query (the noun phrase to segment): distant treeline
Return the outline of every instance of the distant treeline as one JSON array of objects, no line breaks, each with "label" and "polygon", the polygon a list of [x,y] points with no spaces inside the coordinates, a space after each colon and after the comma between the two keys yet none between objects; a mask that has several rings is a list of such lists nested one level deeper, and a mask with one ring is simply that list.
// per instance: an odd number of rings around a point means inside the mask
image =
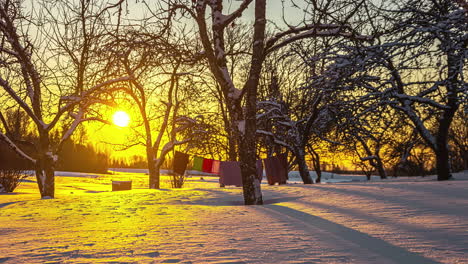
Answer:
[{"label": "distant treeline", "polygon": [[62,149],[58,155],[58,161],[56,169],[64,171],[89,172],[102,173],[107,173],[109,166],[108,162],[109,158],[108,154],[101,152],[97,151],[92,145],[85,145],[79,144],[69,140],[64,144]]},{"label": "distant treeline", "polygon": [[[106,173],[108,169],[108,162],[109,158],[107,154],[97,151],[93,146],[80,144],[74,142],[69,140],[64,143],[62,150],[58,154],[58,161],[55,169],[65,171],[89,172],[102,173]],[[21,157],[12,150],[6,142],[0,140],[0,169],[7,169],[30,170],[34,169],[33,165],[25,159]],[[34,157],[35,148],[25,144],[21,146],[22,150]]]},{"label": "distant treeline", "polygon": [[[147,169],[148,165],[147,166],[147,161],[145,157],[137,155],[136,155],[128,157],[112,158],[109,163],[109,167],[112,168],[130,168]],[[170,164],[172,164],[172,159],[170,158],[166,158],[162,166],[161,167],[162,169],[166,169],[170,167]]]},{"label": "distant treeline", "polygon": [[[87,141],[86,130],[82,129],[77,132],[75,137],[67,139],[63,144],[61,150],[57,153],[58,157],[58,161],[55,166],[55,170],[84,172],[106,173],[108,169],[109,154],[99,151]],[[2,117],[3,128],[0,128],[0,132],[7,134],[17,147],[32,158],[36,158],[38,154],[37,155],[38,135],[29,129],[29,121],[25,112],[18,108],[6,111]],[[32,170],[34,167],[32,163],[18,154],[10,145],[6,140],[0,140],[0,169]],[[57,144],[61,141],[60,131],[54,131],[49,139]]]},{"label": "distant treeline", "polygon": [[128,158],[121,157],[119,158],[114,158],[110,160],[109,167],[114,168],[136,168],[143,169],[147,168],[147,163],[145,158],[144,157],[135,155]]}]

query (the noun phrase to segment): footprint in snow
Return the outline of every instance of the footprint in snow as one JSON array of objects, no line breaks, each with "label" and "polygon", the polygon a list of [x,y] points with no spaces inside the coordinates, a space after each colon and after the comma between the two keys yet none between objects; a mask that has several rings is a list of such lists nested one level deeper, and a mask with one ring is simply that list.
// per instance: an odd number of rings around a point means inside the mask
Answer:
[{"label": "footprint in snow", "polygon": [[151,252],[140,254],[142,255],[154,258],[157,257],[161,256],[160,255],[160,253],[156,251],[152,252]]},{"label": "footprint in snow", "polygon": [[236,249],[228,249],[219,251],[217,252],[223,254],[226,253],[235,253],[239,251]]},{"label": "footprint in snow", "polygon": [[167,259],[161,262],[162,263],[178,263],[182,261],[183,260],[177,259]]}]

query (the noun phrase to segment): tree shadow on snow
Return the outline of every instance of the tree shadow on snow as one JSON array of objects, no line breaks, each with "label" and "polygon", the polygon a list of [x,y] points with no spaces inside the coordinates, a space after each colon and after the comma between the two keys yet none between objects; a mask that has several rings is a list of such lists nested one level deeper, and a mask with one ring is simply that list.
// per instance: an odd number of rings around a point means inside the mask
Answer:
[{"label": "tree shadow on snow", "polygon": [[0,203],[0,208],[2,208],[12,204],[19,203],[17,202],[7,202],[5,203]]},{"label": "tree shadow on snow", "polygon": [[0,257],[0,263],[2,263],[7,261],[12,258],[9,257]]},{"label": "tree shadow on snow", "polygon": [[385,194],[388,196],[392,194],[380,193],[376,193],[359,190],[343,188],[327,188],[326,191],[333,192],[344,195],[350,195],[364,198],[368,199],[372,199],[389,204],[396,204],[400,206],[405,207],[411,204],[411,208],[419,208],[419,210],[428,211],[437,211],[438,213],[458,217],[460,217],[460,210],[457,206],[453,207],[447,204],[437,204],[428,200],[424,200],[408,199],[408,197],[391,195],[391,200],[383,194]]},{"label": "tree shadow on snow", "polygon": [[[388,218],[362,212],[358,210],[342,207],[335,205],[330,205],[314,201],[297,201],[297,203],[302,204],[309,207],[322,209],[343,215],[346,217],[355,218],[373,223],[377,223],[386,226],[392,226],[399,230],[403,230],[412,233],[417,233],[417,235],[422,237],[425,240],[442,241],[446,244],[450,246],[453,251],[455,245],[464,245],[465,243],[466,237],[464,233],[455,231],[450,232],[446,230],[441,230],[437,228],[432,228],[430,233],[425,227],[414,224],[407,224],[400,222],[394,221]],[[401,217],[405,217],[404,215],[400,215]],[[418,212],[414,213],[418,215]]]},{"label": "tree shadow on snow", "polygon": [[290,222],[291,217],[292,219],[297,220],[299,228],[303,228],[307,231],[312,231],[306,226],[319,229],[332,234],[361,247],[392,261],[396,263],[431,264],[440,263],[417,254],[406,250],[406,249],[393,245],[385,241],[368,235],[358,231],[313,215],[308,214],[285,206],[270,204],[263,207],[266,213],[278,218],[288,218],[284,220]]},{"label": "tree shadow on snow", "polygon": [[[208,198],[204,197],[197,200],[187,201],[187,203],[198,205],[221,206],[244,206],[244,202],[242,194],[231,194],[227,192],[219,190],[212,189],[208,190],[204,189],[204,191],[214,194],[215,197]],[[285,202],[294,201],[303,198],[303,196],[297,197],[285,197],[269,199],[264,199],[264,205]]]}]

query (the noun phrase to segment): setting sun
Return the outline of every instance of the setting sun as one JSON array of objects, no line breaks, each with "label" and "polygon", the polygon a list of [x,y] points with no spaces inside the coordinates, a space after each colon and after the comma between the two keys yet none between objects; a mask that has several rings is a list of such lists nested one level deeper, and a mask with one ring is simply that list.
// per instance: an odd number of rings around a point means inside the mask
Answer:
[{"label": "setting sun", "polygon": [[126,112],[122,111],[118,111],[114,113],[113,118],[113,123],[118,126],[120,127],[124,127],[128,126],[128,125],[130,121],[130,117],[129,116]]}]

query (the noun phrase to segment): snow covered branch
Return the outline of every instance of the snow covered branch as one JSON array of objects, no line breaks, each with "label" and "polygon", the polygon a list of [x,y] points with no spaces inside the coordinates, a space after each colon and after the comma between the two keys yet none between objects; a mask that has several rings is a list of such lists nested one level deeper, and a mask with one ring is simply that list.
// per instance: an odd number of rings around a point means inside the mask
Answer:
[{"label": "snow covered branch", "polygon": [[17,146],[9,137],[1,132],[0,133],[0,140],[2,140],[7,143],[8,146],[22,157],[26,159],[34,164],[36,164],[37,161],[28,155]]},{"label": "snow covered branch", "polygon": [[377,158],[376,156],[368,156],[366,157],[361,157],[360,160],[362,161],[366,161],[378,159]]},{"label": "snow covered branch", "polygon": [[225,18],[221,21],[219,22],[224,26],[226,26],[233,22],[236,18],[240,17],[242,14],[248,7],[253,1],[254,0],[243,0],[238,9],[233,12],[230,14],[224,17]]},{"label": "snow covered branch", "polygon": [[449,107],[445,105],[440,104],[435,101],[428,98],[421,97],[417,96],[412,96],[404,94],[396,94],[393,96],[399,99],[407,100],[412,102],[416,102],[432,106],[439,109],[449,109]]},{"label": "snow covered branch", "polygon": [[270,137],[273,139],[274,143],[282,146],[285,147],[290,150],[293,150],[292,146],[287,143],[286,142],[279,139],[271,132],[259,129],[257,129],[256,133],[260,135],[262,135]]},{"label": "snow covered branch", "polygon": [[46,126],[46,130],[51,130],[56,124],[60,119],[63,114],[73,109],[77,105],[89,99],[92,94],[98,92],[105,87],[118,83],[133,80],[134,78],[130,76],[124,76],[117,78],[111,79],[96,85],[85,91],[79,96],[65,96],[61,98],[63,101],[67,102],[65,105],[60,107],[57,113],[52,121]]},{"label": "snow covered branch", "polygon": [[291,43],[301,39],[316,37],[323,37],[340,36],[351,39],[361,41],[372,41],[374,36],[369,36],[359,35],[351,32],[347,32],[346,30],[350,31],[350,25],[330,24],[310,24],[305,26],[295,28],[293,27],[286,31],[277,34],[268,40],[267,41],[265,46],[266,54],[270,53]]},{"label": "snow covered branch", "polygon": [[11,98],[15,100],[22,109],[28,114],[35,124],[42,127],[44,126],[44,123],[38,118],[34,112],[24,100],[22,100],[12,88],[7,81],[0,77],[0,86],[9,94]]}]

